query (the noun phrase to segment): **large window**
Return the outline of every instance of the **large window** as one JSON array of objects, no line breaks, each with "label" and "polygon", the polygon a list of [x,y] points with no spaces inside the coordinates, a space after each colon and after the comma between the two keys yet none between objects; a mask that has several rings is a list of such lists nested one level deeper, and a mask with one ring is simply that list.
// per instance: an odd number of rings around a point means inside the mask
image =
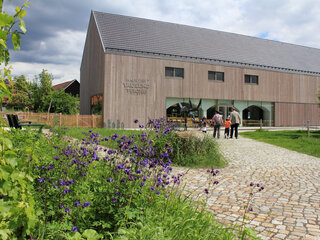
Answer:
[{"label": "large window", "polygon": [[218,72],[212,71],[208,71],[208,79],[211,80],[215,81],[219,81],[223,82],[224,80],[224,72]]},{"label": "large window", "polygon": [[185,69],[181,68],[165,67],[165,76],[168,77],[175,77],[184,78],[184,70]]},{"label": "large window", "polygon": [[245,83],[252,84],[258,84],[258,76],[256,75],[245,75]]}]

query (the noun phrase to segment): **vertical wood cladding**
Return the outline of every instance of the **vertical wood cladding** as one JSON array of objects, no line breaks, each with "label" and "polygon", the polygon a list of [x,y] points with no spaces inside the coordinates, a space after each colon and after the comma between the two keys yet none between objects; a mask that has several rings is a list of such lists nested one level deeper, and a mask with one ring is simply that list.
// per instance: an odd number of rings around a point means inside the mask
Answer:
[{"label": "vertical wood cladding", "polygon": [[[164,117],[166,113],[166,97],[185,98],[222,99],[249,101],[258,101],[275,102],[275,119],[276,126],[301,126],[304,112],[313,124],[319,124],[319,109],[317,105],[318,99],[316,95],[317,90],[320,86],[320,77],[276,72],[242,68],[178,61],[120,55],[106,54],[104,64],[104,121],[123,122],[126,128],[137,127],[132,123],[135,118],[144,123],[150,118]],[[184,77],[165,77],[165,67],[184,68]],[[215,71],[224,72],[224,82],[208,81],[208,71]],[[246,84],[243,79],[245,74],[259,76],[259,84]],[[93,69],[99,71],[96,64]]]},{"label": "vertical wood cladding", "polygon": [[91,15],[83,54],[80,72],[80,114],[85,115],[90,114],[90,98],[95,95],[99,94],[103,94],[104,78],[104,51],[97,28],[96,24],[94,22],[93,15]]}]

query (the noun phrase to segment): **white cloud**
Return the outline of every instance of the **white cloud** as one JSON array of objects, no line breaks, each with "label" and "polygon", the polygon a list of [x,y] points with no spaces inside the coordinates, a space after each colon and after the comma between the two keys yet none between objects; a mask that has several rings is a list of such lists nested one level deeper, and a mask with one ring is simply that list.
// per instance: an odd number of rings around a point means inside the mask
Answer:
[{"label": "white cloud", "polygon": [[64,65],[50,64],[34,63],[18,62],[14,62],[10,64],[13,66],[12,75],[15,76],[25,75],[28,81],[33,81],[36,75],[40,74],[43,69],[47,70],[48,72],[52,74],[54,79],[53,84],[53,85],[61,83],[67,81],[75,79],[79,80],[79,69],[78,65],[74,64]]}]

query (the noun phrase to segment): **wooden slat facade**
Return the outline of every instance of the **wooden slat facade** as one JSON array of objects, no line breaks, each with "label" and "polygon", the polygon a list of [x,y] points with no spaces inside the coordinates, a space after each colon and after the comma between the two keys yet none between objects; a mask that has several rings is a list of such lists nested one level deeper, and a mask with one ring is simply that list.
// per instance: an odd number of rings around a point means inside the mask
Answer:
[{"label": "wooden slat facade", "polygon": [[[276,107],[275,118],[275,126],[298,126],[302,125],[303,121],[309,120],[312,124],[319,125],[319,112],[317,93],[316,89],[320,87],[320,77],[252,69],[240,68],[197,63],[148,58],[121,55],[105,54],[104,114],[104,123],[108,120],[112,122],[119,120],[124,123],[125,127],[135,127],[132,120],[137,118],[143,122],[146,122],[148,118],[154,118],[166,116],[166,97],[172,97],[179,98],[226,99],[238,101],[255,101],[274,102]],[[150,87],[147,89],[145,94],[138,95],[128,93],[124,86],[125,82],[136,79],[148,81]],[[171,78],[165,77],[165,67],[171,67],[184,68],[184,78]],[[224,72],[224,82],[208,81],[208,71],[217,71]],[[244,81],[244,74],[259,75],[259,84],[246,84]]]},{"label": "wooden slat facade", "polygon": [[[317,95],[320,84],[320,76],[316,76],[255,69],[247,67],[235,67],[218,65],[180,60],[168,60],[161,58],[145,57],[106,53],[105,54],[96,25],[91,18],[89,25],[87,37],[82,60],[81,69],[80,114],[90,114],[90,98],[95,95],[103,94],[103,126],[107,127],[113,124],[120,124],[127,128],[137,127],[132,120],[139,119],[143,124],[149,119],[166,117],[166,97],[193,99],[213,99],[239,101],[257,101],[274,103],[274,126],[300,126],[308,120],[313,125],[320,125],[320,110]],[[169,78],[165,76],[165,67],[184,68],[184,78]],[[208,81],[208,71],[224,72],[224,82]],[[243,79],[245,74],[259,76],[259,84],[246,84]],[[142,94],[137,94],[137,91],[142,91]],[[126,87],[133,83],[133,87]]]}]

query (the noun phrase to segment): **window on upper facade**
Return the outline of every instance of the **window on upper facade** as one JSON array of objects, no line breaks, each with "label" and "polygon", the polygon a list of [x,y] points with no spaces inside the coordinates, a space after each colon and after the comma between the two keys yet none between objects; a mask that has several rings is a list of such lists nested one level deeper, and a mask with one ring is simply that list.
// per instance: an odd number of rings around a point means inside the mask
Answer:
[{"label": "window on upper facade", "polygon": [[175,77],[184,78],[184,68],[177,68],[169,67],[165,67],[165,76],[168,77]]},{"label": "window on upper facade", "polygon": [[224,72],[218,72],[212,71],[208,71],[208,78],[209,80],[218,81],[224,82]]},{"label": "window on upper facade", "polygon": [[256,75],[245,75],[245,83],[253,84],[257,84],[258,86],[258,76]]}]

